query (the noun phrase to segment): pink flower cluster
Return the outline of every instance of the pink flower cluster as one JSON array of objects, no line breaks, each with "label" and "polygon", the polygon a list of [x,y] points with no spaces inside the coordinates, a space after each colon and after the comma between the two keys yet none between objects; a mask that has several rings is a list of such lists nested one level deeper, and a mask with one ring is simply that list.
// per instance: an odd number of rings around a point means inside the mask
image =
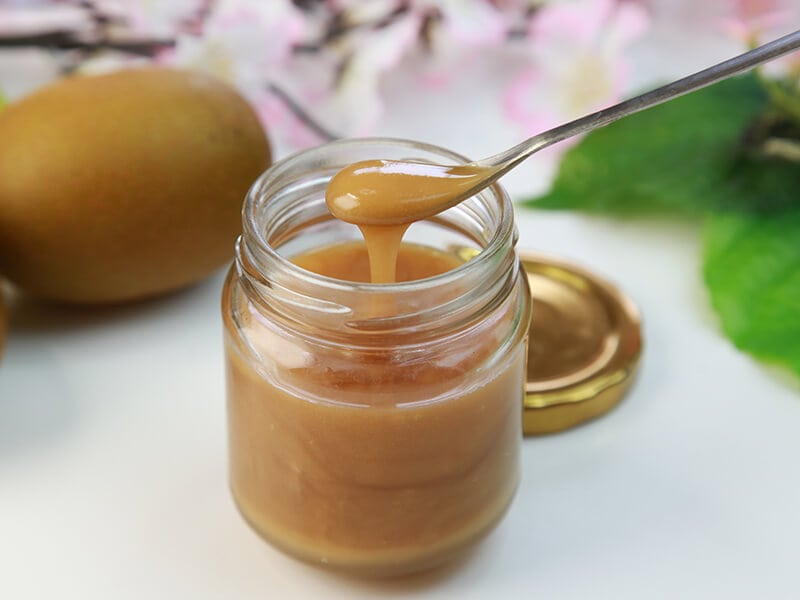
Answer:
[{"label": "pink flower cluster", "polygon": [[[750,45],[769,38],[800,17],[798,0],[569,0],[93,0],[0,0],[0,30],[51,25],[54,19],[75,28],[87,27],[85,9],[107,16],[91,26],[134,35],[173,40],[173,45],[153,58],[160,64],[205,69],[233,82],[251,99],[272,133],[291,149],[312,145],[324,137],[298,115],[298,105],[329,130],[343,136],[365,135],[377,131],[393,100],[385,91],[401,73],[415,95],[435,94],[447,88],[457,78],[482,77],[477,65],[494,65],[501,75],[495,108],[524,137],[619,100],[628,83],[630,47],[645,35],[651,22],[670,16],[720,29]],[[87,71],[118,68],[134,59],[121,53],[95,53],[79,67]],[[787,61],[800,71],[797,55]]]},{"label": "pink flower cluster", "polygon": [[425,94],[448,85],[454,73],[467,74],[478,59],[513,66],[498,108],[527,135],[617,100],[627,78],[626,48],[647,30],[648,12],[638,3],[619,0],[538,1],[534,0],[313,0],[298,2],[284,0],[256,3],[245,0],[219,0],[213,4],[200,35],[179,34],[176,49],[161,59],[168,63],[207,68],[236,82],[251,95],[272,133],[284,131],[294,148],[319,142],[269,89],[280,88],[307,108],[323,124],[342,135],[366,135],[376,130],[387,108],[382,87],[398,70],[413,69],[416,94]]}]

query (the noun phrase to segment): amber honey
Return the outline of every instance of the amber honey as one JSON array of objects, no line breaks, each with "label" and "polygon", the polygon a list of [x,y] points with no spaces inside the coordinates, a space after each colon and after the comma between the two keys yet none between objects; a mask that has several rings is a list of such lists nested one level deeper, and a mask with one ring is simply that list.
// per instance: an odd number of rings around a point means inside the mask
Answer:
[{"label": "amber honey", "polygon": [[[502,212],[493,225],[504,235],[493,237],[485,254],[464,263],[457,252],[431,244],[405,243],[396,248],[395,283],[375,286],[365,244],[351,239],[284,256],[267,244],[271,238],[282,239],[280,226],[261,234],[250,222],[223,297],[226,349],[231,485],[238,507],[254,529],[278,547],[305,560],[370,575],[402,574],[430,567],[455,556],[491,530],[511,502],[518,483],[522,403],[530,297],[513,251],[513,225]],[[271,219],[290,214],[280,202],[291,202],[265,180],[248,198]],[[324,218],[314,210],[321,189],[308,189],[308,219],[312,226]],[[501,208],[511,211],[507,198],[501,198]],[[475,237],[490,229],[481,223]]]}]

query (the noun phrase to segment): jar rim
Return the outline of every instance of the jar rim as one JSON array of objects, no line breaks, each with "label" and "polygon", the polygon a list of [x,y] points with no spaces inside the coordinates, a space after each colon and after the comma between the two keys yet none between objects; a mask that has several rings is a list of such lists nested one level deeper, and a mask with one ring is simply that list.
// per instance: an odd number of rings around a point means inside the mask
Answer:
[{"label": "jar rim", "polygon": [[[383,145],[422,151],[452,160],[461,165],[471,161],[465,156],[434,144],[394,137],[364,137],[338,140],[294,153],[275,162],[253,183],[245,199],[242,212],[243,232],[249,257],[260,268],[260,264],[269,263],[272,269],[277,268],[289,276],[316,286],[341,291],[356,291],[374,294],[392,294],[416,292],[446,284],[486,269],[500,256],[508,251],[508,239],[513,247],[516,240],[513,216],[513,206],[507,192],[497,182],[471,198],[496,198],[499,212],[498,226],[494,230],[479,254],[449,271],[422,279],[392,283],[355,282],[337,279],[309,271],[297,265],[283,255],[269,242],[258,224],[258,211],[261,201],[271,186],[280,180],[281,175],[289,171],[292,166],[312,158],[323,150],[334,150],[338,147],[350,149],[366,148]],[[253,251],[251,243],[255,244],[259,257]]]}]

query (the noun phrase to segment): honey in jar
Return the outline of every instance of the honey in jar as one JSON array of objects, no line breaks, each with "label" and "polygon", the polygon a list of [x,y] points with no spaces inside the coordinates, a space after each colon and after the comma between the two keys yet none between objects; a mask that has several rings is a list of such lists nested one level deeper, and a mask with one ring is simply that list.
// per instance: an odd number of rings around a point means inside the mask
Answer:
[{"label": "honey in jar", "polygon": [[244,230],[223,296],[227,374],[231,488],[238,507],[251,526],[272,544],[304,560],[367,575],[396,575],[428,568],[456,556],[486,534],[503,515],[517,489],[530,296],[514,250],[515,236],[510,200],[497,185],[447,211],[410,226],[395,254],[396,267],[389,281],[376,282],[359,228],[332,218],[323,198],[328,180],[345,165],[371,157],[394,159],[411,157],[437,162],[464,162],[463,158],[436,147],[394,140],[361,140],[334,143],[301,153],[273,165],[253,187],[244,205]]}]

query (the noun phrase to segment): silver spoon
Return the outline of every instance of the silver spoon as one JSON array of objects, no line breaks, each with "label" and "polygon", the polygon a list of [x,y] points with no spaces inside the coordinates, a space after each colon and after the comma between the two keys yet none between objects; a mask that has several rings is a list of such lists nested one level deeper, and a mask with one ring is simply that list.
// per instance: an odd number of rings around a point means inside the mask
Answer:
[{"label": "silver spoon", "polygon": [[326,196],[328,207],[338,219],[361,225],[398,225],[426,218],[453,206],[481,191],[533,154],[560,141],[602,127],[622,118],[740,73],[800,47],[800,29],[771,42],[658,88],[536,135],[505,151],[485,159],[457,166],[450,166],[408,161],[391,161],[379,160],[356,163],[339,172],[330,182]]}]

